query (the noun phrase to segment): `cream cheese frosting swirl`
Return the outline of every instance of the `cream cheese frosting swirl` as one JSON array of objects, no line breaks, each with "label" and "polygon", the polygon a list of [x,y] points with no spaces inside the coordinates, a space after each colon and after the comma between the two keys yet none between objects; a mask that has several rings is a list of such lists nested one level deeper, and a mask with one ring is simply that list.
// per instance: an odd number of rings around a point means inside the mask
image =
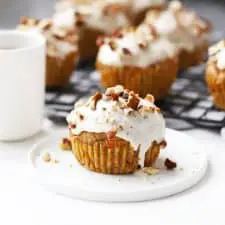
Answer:
[{"label": "cream cheese frosting swirl", "polygon": [[81,134],[83,132],[105,133],[110,132],[115,132],[117,137],[119,137],[131,143],[134,149],[139,150],[139,154],[142,166],[144,162],[145,153],[151,145],[155,142],[159,144],[164,142],[165,138],[165,124],[164,119],[159,109],[154,104],[154,100],[153,96],[149,95],[144,99],[125,89],[121,86],[116,86],[112,88],[108,88],[104,94],[97,93],[97,94],[86,101],[82,101],[75,104],[74,110],[68,115],[67,120],[72,134],[77,135]]},{"label": "cream cheese frosting swirl", "polygon": [[163,61],[164,59],[176,57],[177,53],[177,49],[175,45],[171,43],[168,39],[164,37],[160,37],[155,31],[153,27],[147,24],[143,24],[137,28],[130,28],[115,32],[115,34],[111,37],[100,38],[98,41],[98,45],[100,46],[98,55],[97,60],[101,63],[106,65],[121,66],[126,66],[147,67],[155,63]]}]

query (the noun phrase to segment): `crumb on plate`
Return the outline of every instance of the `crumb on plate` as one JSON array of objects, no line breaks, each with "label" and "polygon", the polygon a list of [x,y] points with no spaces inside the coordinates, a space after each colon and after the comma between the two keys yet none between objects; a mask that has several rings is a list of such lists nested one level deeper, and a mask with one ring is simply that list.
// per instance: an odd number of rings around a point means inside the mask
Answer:
[{"label": "crumb on plate", "polygon": [[158,169],[151,167],[144,167],[142,170],[143,172],[149,175],[155,175],[159,173],[159,169]]}]

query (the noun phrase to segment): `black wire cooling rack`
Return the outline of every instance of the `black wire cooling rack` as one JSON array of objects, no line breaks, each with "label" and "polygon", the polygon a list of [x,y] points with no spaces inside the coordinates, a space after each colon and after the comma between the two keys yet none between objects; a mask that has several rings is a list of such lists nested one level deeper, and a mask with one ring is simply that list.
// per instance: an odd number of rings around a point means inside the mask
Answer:
[{"label": "black wire cooling rack", "polygon": [[[170,92],[164,100],[156,103],[162,110],[166,118],[174,119],[188,122],[192,127],[215,128],[217,129],[225,127],[225,112],[214,108],[204,80],[204,71],[205,65],[203,64],[197,67],[194,67],[180,74],[172,87]],[[94,70],[94,66],[90,63],[82,62],[72,77],[68,87],[60,89],[48,89],[46,95],[46,112],[48,117],[56,123],[65,123],[67,114],[73,109],[75,103],[78,99],[87,97],[101,89],[99,85],[99,74]],[[218,40],[218,33],[215,33],[214,37]],[[190,126],[186,127],[190,129]]]}]

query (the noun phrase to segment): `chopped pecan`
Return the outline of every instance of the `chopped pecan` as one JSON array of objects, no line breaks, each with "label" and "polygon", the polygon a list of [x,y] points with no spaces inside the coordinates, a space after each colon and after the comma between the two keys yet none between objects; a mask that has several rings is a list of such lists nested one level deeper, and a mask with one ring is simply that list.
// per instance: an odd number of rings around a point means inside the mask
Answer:
[{"label": "chopped pecan", "polygon": [[128,101],[127,106],[135,110],[137,110],[140,100],[140,98],[138,98],[134,93],[130,93],[132,94],[130,95]]},{"label": "chopped pecan", "polygon": [[79,114],[80,121],[81,120],[85,119],[83,118],[85,117],[81,114]]},{"label": "chopped pecan", "polygon": [[60,146],[61,150],[68,151],[70,151],[72,149],[72,145],[69,139],[67,138],[63,138],[60,144]]},{"label": "chopped pecan", "polygon": [[173,161],[167,158],[166,159],[164,163],[164,164],[168,170],[172,170],[176,168],[177,166],[176,162]]},{"label": "chopped pecan", "polygon": [[69,129],[75,129],[76,128],[76,124],[70,124],[69,127]]},{"label": "chopped pecan", "polygon": [[131,56],[132,55],[131,51],[127,48],[122,48],[122,51],[124,55],[128,55]]},{"label": "chopped pecan", "polygon": [[113,41],[111,41],[108,43],[112,51],[115,51],[117,47],[116,43]]},{"label": "chopped pecan", "polygon": [[167,142],[164,140],[160,143],[160,147],[165,148],[167,146]]},{"label": "chopped pecan", "polygon": [[111,96],[113,100],[114,101],[118,101],[119,98],[119,94],[113,93],[112,92]]},{"label": "chopped pecan", "polygon": [[153,103],[154,103],[155,100],[153,95],[147,94],[145,98],[147,100]]},{"label": "chopped pecan", "polygon": [[123,38],[123,34],[121,30],[122,29],[117,29],[113,31],[112,36],[118,38]]},{"label": "chopped pecan", "polygon": [[48,20],[43,20],[39,22],[38,27],[39,27],[43,30],[47,30],[51,28],[52,24],[52,22]]},{"label": "chopped pecan", "polygon": [[146,41],[144,41],[138,44],[138,46],[142,49],[146,49],[148,45],[148,42]]},{"label": "chopped pecan", "polygon": [[26,25],[28,21],[28,17],[24,16],[23,15],[20,19],[20,24]]},{"label": "chopped pecan", "polygon": [[94,110],[96,109],[97,103],[102,97],[102,94],[98,92],[92,97],[91,109]]}]

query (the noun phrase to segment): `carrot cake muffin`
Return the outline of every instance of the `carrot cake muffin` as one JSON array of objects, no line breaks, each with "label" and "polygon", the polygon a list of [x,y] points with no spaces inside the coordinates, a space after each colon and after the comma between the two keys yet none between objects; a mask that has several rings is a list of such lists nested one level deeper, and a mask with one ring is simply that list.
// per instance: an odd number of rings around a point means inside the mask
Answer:
[{"label": "carrot cake muffin", "polygon": [[215,45],[209,48],[209,58],[208,62],[206,66],[206,81],[208,85],[209,90],[212,96],[214,104],[218,108],[225,110],[225,40],[221,41]]},{"label": "carrot cake muffin", "polygon": [[101,85],[106,88],[120,84],[126,88],[134,91],[143,97],[150,92],[158,100],[166,96],[170,88],[176,77],[178,65],[177,60],[177,50],[174,44],[173,44],[166,38],[159,36],[151,25],[144,24],[136,28],[129,28],[118,31],[112,36],[98,39],[99,51],[98,53],[96,67],[101,75]]},{"label": "carrot cake muffin", "polygon": [[105,94],[97,93],[88,100],[76,103],[73,111],[68,115],[67,119],[69,126],[70,134],[70,138],[72,145],[72,151],[79,163],[89,169],[98,172],[108,174],[126,174],[135,172],[139,166],[144,167],[152,166],[160,154],[160,149],[166,146],[165,137],[165,123],[162,115],[159,109],[154,104],[154,99],[152,95],[147,95],[144,100],[132,91],[125,90],[121,85],[106,89]]},{"label": "carrot cake muffin", "polygon": [[60,11],[56,12],[53,18],[54,24],[61,26],[70,28],[77,25],[80,29],[81,35],[79,46],[81,58],[84,59],[91,58],[96,56],[97,52],[96,40],[98,36],[107,34],[112,34],[115,29],[129,25],[130,21],[127,15],[127,8],[122,4],[112,3],[98,0],[91,3],[87,4],[76,5],[75,7]]},{"label": "carrot cake muffin", "polygon": [[70,77],[75,67],[79,57],[78,46],[77,47],[78,39],[77,33],[75,29],[67,29],[60,27],[55,26],[50,19],[45,19],[41,20],[33,19],[25,17],[22,17],[20,23],[17,28],[22,31],[31,32],[37,32],[42,34],[46,39],[47,44],[46,75],[46,83],[47,87],[64,86],[68,83]]},{"label": "carrot cake muffin", "polygon": [[147,14],[144,22],[148,24],[152,24],[155,28],[162,36],[166,37],[177,46],[180,50],[180,55],[179,59],[180,63],[180,69],[185,69],[191,66],[197,65],[201,63],[204,59],[206,55],[208,49],[210,34],[211,26],[208,21],[202,18],[194,12],[190,10],[179,1],[175,0],[175,1],[170,2],[167,9],[154,11],[152,10]]}]

